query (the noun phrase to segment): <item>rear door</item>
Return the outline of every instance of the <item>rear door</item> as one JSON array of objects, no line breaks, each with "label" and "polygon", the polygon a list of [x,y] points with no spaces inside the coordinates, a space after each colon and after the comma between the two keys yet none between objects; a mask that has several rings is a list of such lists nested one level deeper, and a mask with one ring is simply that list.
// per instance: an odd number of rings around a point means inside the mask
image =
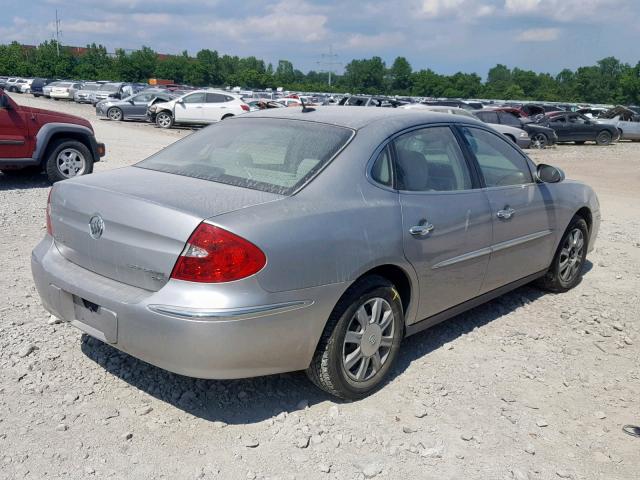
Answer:
[{"label": "rear door", "polygon": [[197,92],[183,97],[181,102],[176,102],[174,112],[175,120],[177,121],[189,123],[202,123],[204,118],[203,111],[205,104],[205,92]]},{"label": "rear door", "polygon": [[203,111],[203,118],[205,122],[210,123],[220,121],[223,116],[227,113],[228,109],[226,96],[218,93],[206,93],[206,102]]},{"label": "rear door", "polygon": [[534,182],[533,176],[527,158],[509,142],[492,132],[474,127],[462,127],[461,131],[469,149],[476,159],[485,187],[484,191],[489,201],[493,225],[493,236],[491,248],[491,256],[485,280],[482,287],[482,294],[548,268],[554,248],[554,237],[551,227],[554,211],[553,202],[545,185]]},{"label": "rear door", "polygon": [[471,170],[454,133],[448,126],[430,126],[405,133],[394,140],[395,168],[402,214],[403,242],[404,254],[418,273],[420,294],[418,310],[418,321],[426,318],[472,298],[478,295],[488,264],[492,231],[491,215],[488,201]]},{"label": "rear door", "polygon": [[[29,133],[29,127],[24,110],[7,97],[10,107],[8,108],[0,108],[0,158],[30,158],[32,154],[33,143]],[[0,91],[0,95],[5,96],[4,92]]]}]

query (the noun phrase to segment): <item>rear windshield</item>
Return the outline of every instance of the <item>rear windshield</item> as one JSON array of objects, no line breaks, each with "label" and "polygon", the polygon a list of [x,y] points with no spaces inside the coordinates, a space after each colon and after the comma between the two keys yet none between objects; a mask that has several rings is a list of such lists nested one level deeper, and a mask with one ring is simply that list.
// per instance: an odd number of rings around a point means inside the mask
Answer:
[{"label": "rear windshield", "polygon": [[104,84],[100,87],[100,91],[111,92],[115,92],[119,90],[121,85],[119,84]]},{"label": "rear windshield", "polygon": [[269,192],[288,195],[301,186],[326,164],[351,138],[353,131],[343,127],[304,121],[269,118],[243,118],[223,121],[202,130],[166,148],[136,165],[138,167]]}]

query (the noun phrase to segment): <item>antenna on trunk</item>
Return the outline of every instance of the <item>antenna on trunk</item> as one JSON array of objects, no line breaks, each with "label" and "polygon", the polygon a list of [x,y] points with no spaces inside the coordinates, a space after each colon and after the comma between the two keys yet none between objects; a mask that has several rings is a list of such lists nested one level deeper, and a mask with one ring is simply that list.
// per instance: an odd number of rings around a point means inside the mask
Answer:
[{"label": "antenna on trunk", "polygon": [[302,113],[308,113],[316,110],[314,108],[306,106],[304,101],[301,97],[300,99],[302,106]]}]

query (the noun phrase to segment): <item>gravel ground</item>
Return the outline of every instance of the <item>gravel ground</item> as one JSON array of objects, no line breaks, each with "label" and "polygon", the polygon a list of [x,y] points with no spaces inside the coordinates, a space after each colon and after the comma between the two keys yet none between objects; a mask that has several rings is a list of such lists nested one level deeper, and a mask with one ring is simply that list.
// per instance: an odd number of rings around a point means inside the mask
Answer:
[{"label": "gravel ground", "polygon": [[[83,335],[67,324],[56,324],[41,306],[29,270],[30,251],[45,233],[44,210],[49,186],[42,175],[15,180],[0,175],[0,462],[0,478],[295,479],[427,478],[432,479],[638,479],[640,441],[620,431],[624,423],[640,424],[640,327],[638,322],[640,274],[640,144],[620,143],[609,147],[565,146],[530,153],[535,160],[563,167],[569,177],[587,181],[597,189],[603,209],[603,222],[595,251],[590,255],[583,283],[564,295],[545,294],[531,287],[522,288],[405,341],[389,384],[366,400],[350,403],[338,402],[313,388],[301,373],[234,381],[205,381],[178,376],[149,365]],[[160,131],[149,125],[96,120],[91,107],[17,95],[17,102],[84,115],[93,122],[98,139],[107,143],[108,155],[96,171],[128,165],[188,134],[189,130]]]}]

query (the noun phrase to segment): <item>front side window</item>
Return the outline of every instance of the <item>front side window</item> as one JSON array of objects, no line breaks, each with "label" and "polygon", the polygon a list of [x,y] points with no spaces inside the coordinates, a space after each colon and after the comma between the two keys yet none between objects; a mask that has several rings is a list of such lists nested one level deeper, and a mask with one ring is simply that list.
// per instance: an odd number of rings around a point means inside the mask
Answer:
[{"label": "front side window", "polygon": [[454,134],[448,127],[431,127],[409,132],[399,137],[394,141],[397,156],[396,166],[398,189],[408,191],[451,191],[472,189],[472,183],[470,173],[462,152]]},{"label": "front side window", "polygon": [[354,133],[351,129],[313,122],[270,118],[247,118],[217,123],[175,143],[136,165],[138,167],[217,182],[231,185],[285,195],[289,195],[311,178],[341,150]]},{"label": "front side window", "polygon": [[463,126],[462,131],[469,147],[476,157],[485,181],[486,187],[493,187],[528,184],[534,182],[526,160],[508,141],[504,140],[497,135],[477,128]]},{"label": "front side window", "polygon": [[205,103],[205,93],[201,92],[202,93],[196,93],[186,96],[182,99],[184,104],[185,103],[191,104],[194,103]]},{"label": "front side window", "polygon": [[507,112],[500,112],[499,115],[500,121],[502,124],[516,127],[520,128],[521,126],[520,120],[512,114]]}]

